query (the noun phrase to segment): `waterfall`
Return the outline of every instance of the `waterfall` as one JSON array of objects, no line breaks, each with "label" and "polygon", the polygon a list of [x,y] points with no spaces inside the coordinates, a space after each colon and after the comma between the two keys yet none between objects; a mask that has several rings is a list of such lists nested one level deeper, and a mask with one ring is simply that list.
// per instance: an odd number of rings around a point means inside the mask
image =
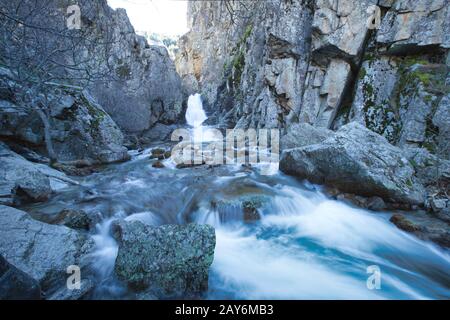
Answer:
[{"label": "waterfall", "polygon": [[194,94],[196,95],[191,95],[188,100],[188,108],[186,114],[186,116],[187,124],[194,128],[198,128],[202,126],[202,125],[208,118],[206,115],[205,111],[203,109],[203,105],[200,94]]}]

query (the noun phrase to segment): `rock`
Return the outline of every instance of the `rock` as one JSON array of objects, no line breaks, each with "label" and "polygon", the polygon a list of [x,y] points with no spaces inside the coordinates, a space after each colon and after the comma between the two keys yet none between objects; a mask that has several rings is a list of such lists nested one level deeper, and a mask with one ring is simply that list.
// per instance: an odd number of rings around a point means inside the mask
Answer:
[{"label": "rock", "polygon": [[237,197],[232,199],[226,198],[215,199],[211,204],[211,209],[217,211],[221,223],[241,221],[241,222],[248,223],[261,220],[262,216],[262,210],[264,206],[270,203],[270,197],[264,194],[246,194],[238,193]]},{"label": "rock", "polygon": [[0,255],[0,300],[41,300],[41,290],[38,282],[22,271],[13,266]]},{"label": "rock", "polygon": [[449,7],[446,0],[421,0],[417,1],[409,0],[402,0],[396,2],[391,10],[388,11],[382,22],[377,35],[377,42],[390,46],[390,52],[397,53],[409,53],[412,47],[440,46],[446,48],[450,48],[450,39],[448,36],[450,30],[449,15]]},{"label": "rock", "polygon": [[160,161],[155,161],[157,162],[153,163],[152,167],[155,168],[160,169],[165,168],[165,165]]},{"label": "rock", "polygon": [[34,220],[25,212],[4,206],[0,206],[0,254],[4,256],[8,261],[25,272],[38,281],[42,289],[46,296],[50,296],[59,288],[66,287],[67,274],[66,271],[69,266],[75,265],[80,266],[83,278],[87,277],[89,273],[88,267],[89,261],[89,256],[92,252],[94,245],[92,239],[66,227],[50,225]]},{"label": "rock", "polygon": [[59,214],[60,224],[64,225],[72,229],[89,230],[94,224],[94,222],[90,216],[86,212],[82,210],[78,210],[64,209]]},{"label": "rock", "polygon": [[48,199],[52,191],[49,178],[37,169],[35,165],[16,154],[0,143],[0,186],[2,203],[7,204],[12,204],[19,201],[19,198],[36,202],[42,201]]},{"label": "rock", "polygon": [[439,212],[446,208],[447,206],[448,199],[437,199],[433,197],[432,199],[431,197],[430,203],[431,207],[434,212]]},{"label": "rock", "polygon": [[441,219],[422,210],[423,211],[413,211],[406,214],[395,214],[390,220],[401,229],[407,232],[410,232],[422,239],[427,241],[431,241],[445,248],[450,248],[450,237],[449,224]]},{"label": "rock", "polygon": [[38,202],[48,199],[52,193],[57,191],[70,185],[78,185],[77,182],[69,178],[64,174],[43,164],[38,164],[30,162],[12,151],[4,144],[0,141],[0,204],[11,205],[25,201]]},{"label": "rock", "polygon": [[157,141],[169,141],[171,137],[171,134],[177,129],[177,125],[166,125],[161,123],[157,123],[156,125],[142,134],[143,139],[147,139],[152,142]]},{"label": "rock", "polygon": [[254,221],[261,220],[261,216],[258,210],[259,210],[262,204],[260,202],[256,201],[246,201],[242,203],[243,209],[244,216],[243,217],[245,222],[250,222]]},{"label": "rock", "polygon": [[438,106],[434,114],[432,121],[433,125],[438,129],[439,134],[437,138],[436,149],[438,156],[445,159],[450,160],[450,94],[443,97]]},{"label": "rock", "polygon": [[319,144],[284,151],[280,163],[280,169],[284,172],[317,183],[336,187],[342,191],[364,196],[378,196],[390,202],[395,202],[420,205],[424,203],[424,187],[414,179],[414,170],[408,161],[403,155],[402,151],[388,143],[384,138],[377,134],[356,123],[350,123],[339,130],[336,135]]},{"label": "rock", "polygon": [[213,261],[215,245],[215,233],[213,228],[207,225],[189,225],[185,226],[167,225],[159,227],[152,227],[137,221],[131,222],[122,222],[115,226],[115,234],[119,243],[119,251],[115,267],[116,273],[120,279],[139,291],[151,287],[153,293],[160,298],[175,297],[195,297],[200,296],[208,289],[208,270]]},{"label": "rock", "polygon": [[431,153],[425,149],[421,148],[409,148],[405,150],[404,149],[404,153],[414,168],[416,172],[416,176],[424,185],[428,186],[441,183],[444,184],[450,182],[450,161],[439,158]]},{"label": "rock", "polygon": [[305,123],[291,125],[288,129],[288,133],[282,137],[281,141],[281,150],[283,150],[321,143],[322,142],[331,136],[332,136],[333,132],[329,130],[321,128],[316,128],[309,124]]},{"label": "rock", "polygon": [[362,51],[364,42],[369,31],[369,21],[374,13],[368,9],[377,4],[378,0],[365,0],[359,1],[345,0],[338,1],[317,1],[316,8],[312,24],[313,32],[313,37],[312,46],[314,51],[323,51],[344,56],[356,57]]},{"label": "rock", "polygon": [[[67,106],[57,112],[50,120],[52,124],[51,129],[51,135],[53,147],[59,162],[64,162],[81,160],[93,163],[113,163],[128,160],[129,156],[126,149],[123,145],[123,135],[119,128],[101,106],[92,97],[87,91],[79,91],[66,89],[67,94],[63,95],[57,90],[50,90],[51,98],[49,104],[54,107],[67,100],[74,101],[70,107]],[[23,141],[45,150],[44,129],[43,124],[36,112],[30,106],[13,104],[7,101],[0,101],[0,105],[7,103],[9,108],[0,108],[0,120],[2,124],[0,128],[0,135]],[[26,89],[16,84],[17,94]]]},{"label": "rock", "polygon": [[352,121],[357,121],[371,130],[383,136],[392,143],[397,141],[398,137],[398,132],[401,126],[397,117],[398,110],[389,102],[394,99],[398,76],[398,62],[392,58],[383,56],[377,59],[372,58],[364,61],[361,67],[359,77],[356,83],[356,91],[354,100],[350,110],[346,116]]},{"label": "rock", "polygon": [[94,280],[89,279],[81,279],[80,285],[80,289],[71,290],[66,287],[61,288],[60,290],[56,292],[48,298],[48,300],[65,301],[83,300],[87,296],[91,293],[95,286]]},{"label": "rock", "polygon": [[[93,95],[100,104],[104,106],[106,111],[124,132],[131,133],[142,133],[151,128],[158,123],[171,124],[178,121],[183,110],[183,95],[180,77],[177,73],[173,62],[164,46],[149,45],[144,37],[137,35],[124,9],[113,10],[108,5],[106,0],[95,2],[87,0],[82,0],[79,5],[84,9],[83,19],[91,22],[86,32],[111,43],[106,54],[108,58],[107,62],[99,61],[99,69],[104,68],[106,63],[113,67],[112,76],[116,81],[98,81],[89,88]],[[107,33],[103,30],[110,30],[111,34]],[[105,38],[108,36],[113,39]]]},{"label": "rock", "polygon": [[417,232],[421,230],[421,228],[406,218],[402,215],[398,214],[396,214],[391,217],[390,221],[398,227],[398,228],[407,232],[411,232],[412,233]]},{"label": "rock", "polygon": [[153,159],[164,160],[164,156],[166,151],[164,149],[156,148],[151,151],[151,157],[149,158]]},{"label": "rock", "polygon": [[386,209],[387,207],[387,206],[383,199],[379,197],[371,197],[370,199],[369,197],[367,204],[366,204],[368,209],[370,210],[377,211],[382,211]]}]

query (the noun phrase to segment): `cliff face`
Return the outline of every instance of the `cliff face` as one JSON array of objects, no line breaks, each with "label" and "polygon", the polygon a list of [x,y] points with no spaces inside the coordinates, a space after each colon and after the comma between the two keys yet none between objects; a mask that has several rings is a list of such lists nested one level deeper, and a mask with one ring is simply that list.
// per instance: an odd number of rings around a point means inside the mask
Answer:
[{"label": "cliff face", "polygon": [[449,82],[448,78],[450,37],[450,8],[448,0],[417,1],[401,0],[318,0],[314,1],[286,0],[240,1],[227,3],[220,1],[194,1],[189,3],[189,18],[191,31],[180,40],[181,49],[177,61],[177,68],[187,92],[202,91],[211,119],[228,127],[260,127],[289,129],[295,123],[308,123],[316,127],[337,129],[349,122],[356,121],[387,138],[391,143],[403,147],[423,147],[444,158],[449,158]]},{"label": "cliff face", "polygon": [[[157,124],[169,124],[177,122],[181,115],[183,99],[181,81],[165,47],[150,46],[143,37],[136,35],[125,11],[121,9],[114,10],[109,7],[106,0],[95,1],[83,0],[77,2],[81,12],[81,30],[70,30],[67,26],[67,8],[75,2],[69,0],[41,2],[32,0],[20,1],[0,1],[2,11],[0,33],[5,41],[0,47],[0,135],[11,141],[28,144],[35,150],[45,154],[49,138],[52,142],[55,155],[59,161],[86,160],[90,163],[107,163],[128,159],[123,133],[142,134]],[[42,113],[46,113],[47,126],[41,119]],[[22,31],[18,20],[25,26]]]},{"label": "cliff face", "polygon": [[181,115],[183,98],[180,78],[175,69],[175,65],[170,58],[166,48],[158,46],[150,46],[144,37],[136,35],[134,29],[129,20],[125,10],[121,9],[113,10],[107,5],[106,0],[99,1],[85,0],[79,2],[82,12],[83,25],[90,28],[92,34],[102,36],[108,30],[105,40],[111,43],[106,53],[107,59],[106,63],[112,67],[112,74],[114,81],[95,83],[90,90],[94,96],[122,129],[127,132],[139,133],[151,128],[157,123],[171,124],[177,121]]}]

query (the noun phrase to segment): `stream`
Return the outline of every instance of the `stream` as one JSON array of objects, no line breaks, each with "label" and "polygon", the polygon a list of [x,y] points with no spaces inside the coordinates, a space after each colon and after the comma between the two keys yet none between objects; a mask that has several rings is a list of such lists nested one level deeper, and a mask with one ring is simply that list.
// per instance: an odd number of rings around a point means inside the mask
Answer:
[{"label": "stream", "polygon": [[[96,245],[93,266],[97,274],[97,287],[91,299],[113,299],[132,298],[129,292],[114,276],[114,264],[118,249],[117,244],[111,236],[109,226],[114,219],[138,220],[153,226],[166,224],[207,223],[216,227],[217,243],[215,257],[210,273],[208,299],[450,299],[450,254],[430,243],[422,241],[398,229],[389,222],[390,214],[368,212],[328,198],[319,187],[276,172],[272,175],[261,175],[258,167],[226,166],[211,167],[203,166],[176,170],[170,159],[164,161],[165,169],[153,168],[149,158],[152,148],[142,151],[131,151],[132,160],[126,163],[110,165],[103,171],[84,178],[78,178],[80,186],[67,187],[46,203],[32,206],[27,210],[52,215],[65,208],[78,209],[101,214],[101,221],[92,232]],[[243,216],[242,199],[258,199],[260,219],[248,220]],[[375,265],[381,270],[380,289],[369,290],[367,280],[371,275],[367,268]],[[198,116],[205,118],[198,110],[187,110],[194,119]],[[196,122],[198,128],[205,119]]]}]

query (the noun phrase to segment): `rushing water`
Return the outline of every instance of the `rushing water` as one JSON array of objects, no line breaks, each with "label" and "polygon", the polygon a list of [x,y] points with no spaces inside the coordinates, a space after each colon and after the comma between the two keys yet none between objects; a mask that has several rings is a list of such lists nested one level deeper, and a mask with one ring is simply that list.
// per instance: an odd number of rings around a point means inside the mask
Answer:
[{"label": "rushing water", "polygon": [[[216,227],[217,243],[214,262],[211,269],[208,299],[446,299],[450,298],[450,256],[448,252],[399,230],[389,222],[390,213],[371,213],[327,198],[318,187],[286,176],[274,170],[271,176],[261,175],[258,167],[249,168],[237,166],[201,167],[179,170],[167,159],[164,170],[153,168],[149,159],[150,149],[142,152],[132,152],[133,159],[127,163],[109,166],[106,170],[79,180],[81,185],[66,188],[49,202],[28,208],[32,211],[52,215],[64,208],[80,209],[102,215],[102,221],[92,233],[97,247],[93,259],[93,266],[97,273],[97,288],[92,298],[134,298],[114,276],[114,267],[118,246],[110,234],[111,223],[116,219],[137,220],[150,225],[198,223],[207,223]],[[241,200],[247,197],[264,198],[259,209],[260,221],[244,222]],[[188,123],[198,130],[206,117],[202,109],[200,95],[189,99]],[[369,290],[367,286],[367,267],[377,265],[381,271],[381,289]]]},{"label": "rushing water", "polygon": [[[103,221],[94,232],[94,239],[97,245],[94,266],[98,273],[98,289],[95,298],[127,297],[127,292],[114,278],[113,268],[118,246],[109,234],[109,226],[113,219],[139,220],[150,225],[183,224],[190,222],[214,224],[217,234],[217,247],[211,272],[209,298],[275,299],[348,298],[366,299],[389,298],[409,299],[422,298],[450,298],[450,256],[447,252],[404,233],[389,223],[389,214],[370,213],[327,198],[317,187],[283,175],[262,176],[254,169],[226,166],[215,168],[202,167],[179,170],[169,167],[162,169],[152,168],[148,155],[149,151],[134,154],[133,160],[127,163],[111,166],[104,171],[80,180],[81,185],[67,188],[47,203],[31,208],[42,213],[53,214],[67,207],[102,213]],[[241,208],[232,201],[246,195],[269,197],[269,201],[261,207],[262,220],[248,223],[243,221]],[[367,267],[371,265],[379,265],[382,274],[380,290],[367,290]],[[220,201],[226,204],[222,208],[212,205]]]}]

